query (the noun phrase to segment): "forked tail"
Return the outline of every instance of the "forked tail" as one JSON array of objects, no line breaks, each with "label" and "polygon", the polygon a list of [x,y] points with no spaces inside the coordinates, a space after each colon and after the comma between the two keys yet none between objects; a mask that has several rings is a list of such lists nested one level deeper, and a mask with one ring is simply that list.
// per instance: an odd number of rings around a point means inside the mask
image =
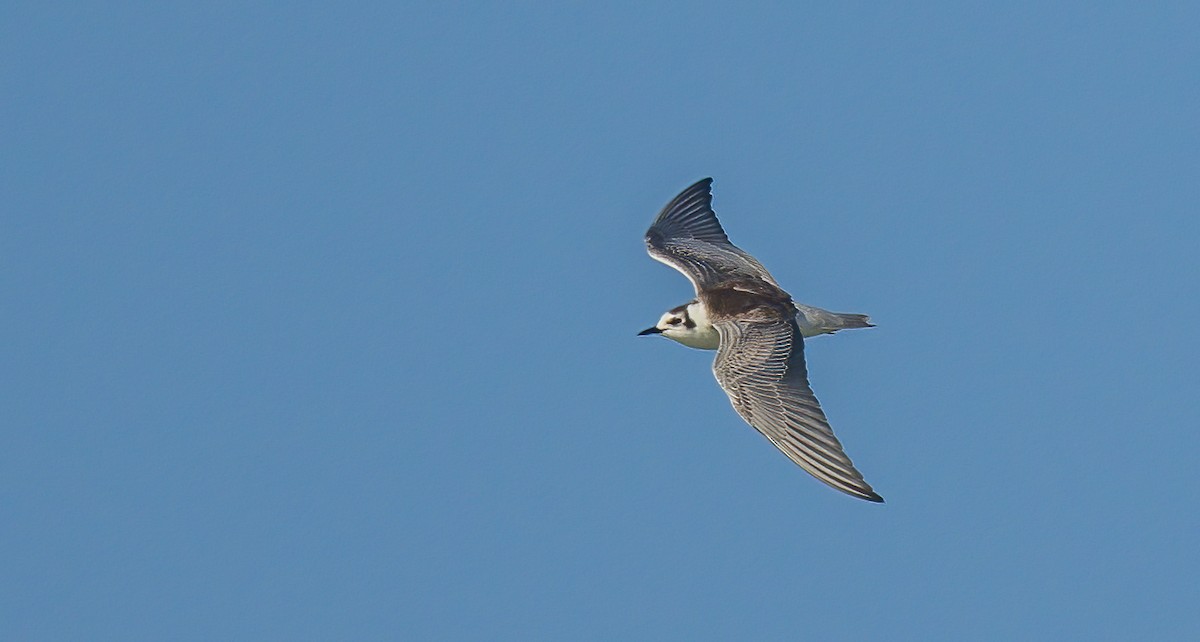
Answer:
[{"label": "forked tail", "polygon": [[874,327],[867,315],[860,314],[838,313],[797,303],[797,323],[805,337],[814,336],[827,333],[831,334],[844,329]]},{"label": "forked tail", "polygon": [[834,313],[840,325],[836,329],[852,329],[857,328],[876,327],[870,321],[868,316],[863,314]]}]

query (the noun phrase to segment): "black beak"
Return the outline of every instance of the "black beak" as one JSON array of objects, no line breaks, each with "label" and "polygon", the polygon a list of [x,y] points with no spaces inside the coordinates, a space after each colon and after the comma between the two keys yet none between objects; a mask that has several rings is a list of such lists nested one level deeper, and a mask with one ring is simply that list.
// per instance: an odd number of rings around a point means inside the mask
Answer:
[{"label": "black beak", "polygon": [[644,330],[638,333],[638,336],[642,336],[654,334],[660,334],[664,331],[656,327],[652,327]]}]

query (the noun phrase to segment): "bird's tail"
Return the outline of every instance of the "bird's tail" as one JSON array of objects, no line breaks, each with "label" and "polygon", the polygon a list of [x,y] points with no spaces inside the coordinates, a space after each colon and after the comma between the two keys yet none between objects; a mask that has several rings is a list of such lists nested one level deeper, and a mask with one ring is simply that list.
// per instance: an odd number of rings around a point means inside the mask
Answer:
[{"label": "bird's tail", "polygon": [[834,313],[838,324],[836,329],[852,329],[857,328],[876,327],[871,323],[868,315],[861,314],[839,313]]},{"label": "bird's tail", "polygon": [[803,335],[807,337],[836,332],[840,330],[847,329],[874,327],[867,315],[833,312],[797,303],[797,323],[801,330]]}]

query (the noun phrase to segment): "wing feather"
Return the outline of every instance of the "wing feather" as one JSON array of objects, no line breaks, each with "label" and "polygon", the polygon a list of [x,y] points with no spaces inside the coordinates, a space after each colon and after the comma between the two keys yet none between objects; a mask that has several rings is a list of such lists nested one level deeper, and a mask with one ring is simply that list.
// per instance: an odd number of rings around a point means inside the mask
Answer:
[{"label": "wing feather", "polygon": [[838,490],[869,501],[882,502],[851,461],[833,432],[808,382],[803,339],[793,319],[729,319],[715,323],[720,339],[720,347],[713,366],[715,376],[738,413],[790,459],[818,479]]},{"label": "wing feather", "polygon": [[779,287],[768,271],[753,257],[730,243],[712,208],[711,178],[705,178],[684,190],[665,206],[647,232],[645,240],[649,254],[657,260],[675,268],[689,278],[697,292],[728,280],[750,278],[762,280]]}]

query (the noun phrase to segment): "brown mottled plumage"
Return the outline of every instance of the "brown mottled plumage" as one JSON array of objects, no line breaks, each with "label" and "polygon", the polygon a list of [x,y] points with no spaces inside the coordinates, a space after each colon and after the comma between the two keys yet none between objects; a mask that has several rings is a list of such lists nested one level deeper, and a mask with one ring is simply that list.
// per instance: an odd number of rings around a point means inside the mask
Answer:
[{"label": "brown mottled plumage", "polygon": [[796,303],[755,258],[731,244],[711,207],[711,179],[705,179],[684,190],[664,208],[645,236],[650,256],[677,269],[693,283],[697,298],[664,314],[657,325],[640,334],[660,334],[694,348],[718,350],[713,368],[716,377],[737,412],[783,453],[819,480],[845,493],[874,502],[883,502],[846,455],[808,383],[803,337],[872,325],[865,315],[836,313]]}]

